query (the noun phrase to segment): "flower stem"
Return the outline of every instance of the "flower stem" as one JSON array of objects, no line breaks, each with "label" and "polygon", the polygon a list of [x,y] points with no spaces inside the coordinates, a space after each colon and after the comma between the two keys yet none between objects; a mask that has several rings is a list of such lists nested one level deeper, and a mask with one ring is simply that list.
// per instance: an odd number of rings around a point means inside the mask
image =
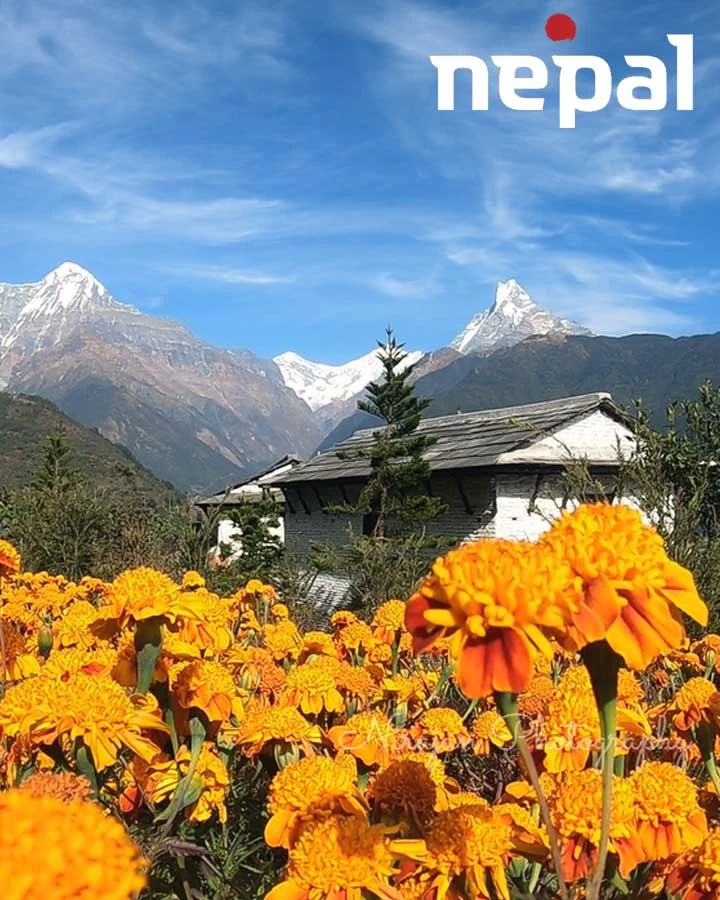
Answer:
[{"label": "flower stem", "polygon": [[495,692],[495,700],[497,707],[504,719],[512,735],[522,760],[526,768],[529,780],[536,793],[542,818],[547,830],[553,862],[558,880],[558,892],[562,900],[569,900],[569,893],[563,877],[559,841],[557,832],[551,818],[547,800],[542,789],[535,763],[525,737],[522,731],[517,702],[517,695],[507,692]]},{"label": "flower stem", "polygon": [[707,723],[703,722],[698,725],[696,732],[696,740],[700,749],[704,764],[707,772],[719,797],[720,797],[720,775],[718,771],[714,754],[714,741],[715,735],[713,730]]},{"label": "flower stem", "polygon": [[621,659],[604,640],[588,645],[580,652],[589,674],[599,715],[602,744],[602,801],[601,834],[597,862],[587,887],[586,900],[598,900],[604,876],[609,847],[615,748],[616,740],[617,696],[618,675]]}]

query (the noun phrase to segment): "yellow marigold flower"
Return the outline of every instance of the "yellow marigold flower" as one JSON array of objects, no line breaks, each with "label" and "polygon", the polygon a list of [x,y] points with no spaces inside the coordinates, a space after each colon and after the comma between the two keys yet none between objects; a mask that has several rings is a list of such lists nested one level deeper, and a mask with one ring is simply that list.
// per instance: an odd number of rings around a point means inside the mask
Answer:
[{"label": "yellow marigold flower", "polygon": [[270,604],[275,604],[277,598],[277,594],[273,586],[263,583],[260,579],[254,578],[249,581],[242,590],[245,601],[249,600],[259,599]]},{"label": "yellow marigold flower", "polygon": [[177,639],[202,651],[211,651],[217,654],[228,650],[233,640],[232,628],[233,614],[229,602],[199,586],[191,593],[197,618],[182,619],[177,635]]},{"label": "yellow marigold flower", "polygon": [[212,724],[227,723],[233,715],[239,719],[243,712],[243,705],[236,686],[228,669],[220,663],[210,660],[196,660],[185,664],[180,664],[171,671],[171,689],[173,698],[183,709],[188,710],[193,708],[201,710]]},{"label": "yellow marigold flower", "polygon": [[360,900],[362,896],[373,895],[384,900],[396,900],[398,894],[389,884],[388,879],[397,872],[393,865],[393,843],[388,837],[388,829],[380,825],[369,825],[365,819],[355,816],[345,816],[336,814],[312,821],[302,829],[295,845],[291,848],[284,881],[274,887],[266,896],[266,900]]},{"label": "yellow marigold flower", "polygon": [[352,612],[345,610],[341,610],[332,614],[330,620],[331,627],[336,631],[343,628],[348,625],[353,623],[359,621],[358,617]]},{"label": "yellow marigold flower", "polygon": [[563,631],[570,612],[564,601],[564,595],[568,593],[565,569],[553,555],[531,543],[487,539],[461,545],[438,560],[406,607],[406,626],[413,636],[415,653],[422,652],[440,638],[450,636],[449,654],[458,661],[457,676],[461,689],[468,697],[481,698],[497,691],[518,693],[526,689],[532,677],[534,659],[540,654],[552,657],[552,648],[543,630]]},{"label": "yellow marigold flower", "polygon": [[10,790],[0,793],[0,880],[6,900],[133,900],[146,884],[144,860],[122,824],[93,803],[76,800],[68,803],[53,796],[34,796],[30,791]]},{"label": "yellow marigold flower", "polygon": [[180,588],[166,575],[151,568],[138,568],[121,573],[109,586],[107,601],[98,611],[98,630],[103,634],[113,628],[119,631],[138,622],[149,619],[160,619],[165,623],[173,623],[181,616],[187,619],[197,618],[199,614],[193,592],[181,592]]},{"label": "yellow marigold flower", "polygon": [[265,828],[265,842],[272,847],[292,847],[296,840],[300,829],[309,821],[336,813],[366,817],[366,805],[357,785],[355,764],[351,756],[334,759],[323,756],[309,756],[287,766],[279,771],[271,783],[268,804],[270,817]]},{"label": "yellow marigold flower", "polygon": [[270,706],[262,704],[249,704],[245,711],[244,718],[238,728],[227,732],[228,736],[233,737],[236,743],[245,747],[245,755],[249,757],[255,756],[268,746],[287,745],[297,746],[307,753],[313,753],[313,744],[321,744],[323,737],[319,727],[308,722],[295,707],[281,706]]},{"label": "yellow marigold flower", "polygon": [[430,886],[437,891],[437,896],[465,896],[461,888],[466,881],[469,896],[489,900],[495,895],[508,900],[509,892],[505,871],[509,863],[514,844],[512,821],[509,815],[496,812],[481,801],[474,805],[465,805],[439,813],[429,826],[425,841],[411,840],[400,840],[393,842],[394,848],[419,862],[421,869],[430,877]]},{"label": "yellow marigold flower", "polygon": [[392,599],[381,605],[377,610],[371,623],[378,641],[388,644],[393,644],[400,632],[404,630],[405,604],[402,600]]},{"label": "yellow marigold flower", "polygon": [[493,747],[501,749],[512,743],[513,738],[502,716],[494,708],[479,713],[473,723],[471,731],[473,751],[475,755],[481,757],[490,755]]},{"label": "yellow marigold flower", "polygon": [[[227,811],[225,803],[230,783],[229,776],[225,765],[218,755],[217,750],[213,744],[206,742],[202,746],[188,789],[189,794],[198,798],[185,809],[185,814],[189,821],[198,823],[208,821],[216,811],[222,824],[227,823]],[[163,803],[173,797],[181,781],[188,773],[191,760],[190,750],[183,744],[173,760],[151,764],[149,776],[152,784],[152,799],[154,803]]]},{"label": "yellow marigold flower", "polygon": [[683,684],[671,700],[664,708],[665,712],[671,716],[674,727],[682,734],[686,735],[702,722],[712,724],[713,720],[711,708],[711,703],[718,694],[717,689],[714,683],[702,677],[695,677]]},{"label": "yellow marigold flower", "polygon": [[706,836],[699,846],[685,853],[673,862],[666,884],[668,890],[673,897],[677,897],[681,900],[716,900],[720,894],[720,828],[714,827]]},{"label": "yellow marigold flower", "polygon": [[267,625],[263,630],[263,645],[272,655],[276,661],[291,660],[296,660],[302,649],[302,638],[296,625],[288,620],[275,625]]},{"label": "yellow marigold flower", "polygon": [[118,662],[118,654],[114,649],[106,647],[89,650],[79,647],[70,647],[63,649],[53,650],[42,666],[42,674],[47,678],[66,682],[70,677],[80,673],[88,675],[100,675],[109,676],[113,674]]},{"label": "yellow marigold flower", "polygon": [[377,710],[371,710],[356,713],[344,724],[331,727],[327,735],[338,751],[347,751],[367,766],[386,765],[389,761],[395,730],[384,713]]},{"label": "yellow marigold flower", "polygon": [[520,713],[527,718],[533,720],[542,717],[546,714],[547,706],[555,692],[555,686],[551,677],[545,674],[536,674],[531,680],[526,690],[518,698],[518,708]]},{"label": "yellow marigold flower", "polygon": [[31,651],[16,624],[9,619],[2,619],[4,646],[0,648],[0,673],[5,681],[15,682],[40,673],[40,661]]},{"label": "yellow marigold flower", "polygon": [[0,540],[0,577],[4,577],[19,572],[21,567],[21,556],[14,546],[5,540]]},{"label": "yellow marigold flower", "polygon": [[277,621],[282,621],[290,618],[290,614],[287,605],[283,603],[274,603],[271,608],[270,611],[271,616]]},{"label": "yellow marigold flower", "polygon": [[374,810],[380,814],[402,819],[422,830],[433,818],[438,800],[439,787],[434,780],[427,765],[414,759],[400,759],[394,761],[379,771],[371,783],[369,793]]},{"label": "yellow marigold flower", "polygon": [[699,805],[697,788],[687,774],[673,764],[664,762],[647,762],[634,772],[627,781],[631,784],[635,800],[635,827],[638,861],[661,861],[699,846],[707,833],[706,815]]},{"label": "yellow marigold flower", "polygon": [[357,620],[341,628],[337,634],[336,641],[346,653],[364,654],[375,643],[376,639],[370,626],[367,623]]},{"label": "yellow marigold flower", "polygon": [[546,716],[537,735],[530,735],[545,754],[545,766],[548,772],[555,773],[584,769],[592,750],[599,746],[601,736],[599,718],[588,673],[584,666],[573,666],[567,670],[558,683],[554,695],[547,704]]},{"label": "yellow marigold flower", "polygon": [[285,689],[283,693],[282,702],[299,708],[304,714],[317,716],[324,711],[331,713],[345,712],[345,703],[336,686],[334,678],[327,671],[305,665],[301,665],[291,671],[288,675]]},{"label": "yellow marigold flower", "polygon": [[37,771],[31,774],[20,786],[20,790],[30,793],[33,797],[49,796],[54,797],[66,803],[75,800],[90,800],[92,793],[92,786],[86,778],[71,772],[54,773]]},{"label": "yellow marigold flower", "polygon": [[86,600],[76,600],[65,612],[59,620],[54,623],[53,629],[57,648],[63,648],[78,647],[84,650],[92,649],[98,645],[100,639],[91,629],[98,616],[98,610],[93,604]]},{"label": "yellow marigold flower", "polygon": [[320,631],[308,631],[303,636],[303,645],[301,657],[304,660],[312,656],[322,655],[337,658],[337,648],[330,634]]},{"label": "yellow marigold flower", "polygon": [[422,679],[418,674],[402,675],[384,677],[382,684],[382,690],[384,695],[398,703],[406,704],[410,707],[419,705],[428,697],[428,692]]},{"label": "yellow marigold flower", "polygon": [[182,578],[181,585],[184,589],[189,590],[200,588],[204,588],[206,585],[206,580],[201,574],[194,570],[186,571]]},{"label": "yellow marigold flower", "polygon": [[108,676],[81,673],[71,676],[66,682],[51,682],[53,690],[49,691],[48,702],[52,710],[52,722],[38,721],[31,733],[36,733],[38,739],[48,738],[54,733],[72,741],[80,739],[87,748],[97,771],[102,771],[116,762],[120,747],[125,746],[146,761],[150,761],[159,751],[158,747],[143,731],[167,732],[167,728],[162,721],[157,703],[152,695],[128,697],[124,690]]},{"label": "yellow marigold flower", "polygon": [[[596,862],[601,835],[602,789],[602,776],[599,770],[589,769],[582,771],[567,771],[558,781],[548,799],[552,820],[557,830],[561,846],[562,873],[565,880],[569,883],[588,876]],[[620,855],[622,871],[627,874],[635,866],[629,846],[634,836],[634,816],[633,793],[629,780],[613,777],[613,798],[610,828],[610,850]]]},{"label": "yellow marigold flower", "polygon": [[540,545],[564,559],[572,568],[575,605],[570,633],[577,648],[604,639],[631,669],[642,670],[656,657],[681,647],[686,639],[679,612],[684,612],[703,626],[707,625],[707,608],[698,595],[692,574],[666,556],[662,539],[653,528],[644,524],[638,512],[622,505],[599,504],[581,506],[571,513],[565,512],[540,540]]},{"label": "yellow marigold flower", "polygon": [[225,660],[228,666],[232,667],[236,674],[236,678],[241,689],[252,692],[257,691],[263,696],[277,698],[284,687],[287,680],[287,676],[283,668],[276,663],[269,651],[264,648],[252,647],[235,647],[228,655]]},{"label": "yellow marigold flower", "polygon": [[[339,691],[347,698],[355,703],[355,708],[366,706],[372,695],[377,691],[377,686],[370,672],[363,667],[353,666],[345,661],[338,661],[338,665],[333,668],[335,682]],[[320,658],[312,661],[310,665],[319,664]]]},{"label": "yellow marigold flower", "polygon": [[437,753],[449,752],[459,747],[467,746],[472,740],[459,714],[454,710],[443,707],[436,707],[425,711],[417,722],[411,726],[409,730],[412,737],[419,741],[426,742]]}]

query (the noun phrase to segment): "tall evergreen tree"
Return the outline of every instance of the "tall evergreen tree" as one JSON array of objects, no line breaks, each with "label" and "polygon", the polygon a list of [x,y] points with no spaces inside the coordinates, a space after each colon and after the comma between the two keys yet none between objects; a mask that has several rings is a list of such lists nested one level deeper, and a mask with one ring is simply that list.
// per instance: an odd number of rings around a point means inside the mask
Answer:
[{"label": "tall evergreen tree", "polygon": [[368,450],[339,453],[342,458],[368,458],[371,471],[370,477],[360,493],[357,503],[339,507],[342,511],[367,516],[370,526],[366,529],[373,538],[384,538],[416,528],[442,514],[447,506],[440,500],[430,495],[429,487],[431,470],[423,455],[435,442],[434,438],[418,432],[423,413],[431,401],[417,396],[410,380],[415,365],[406,365],[407,355],[403,344],[397,342],[392,329],[388,327],[385,341],[378,341],[378,355],[383,367],[382,378],[367,387],[367,398],[358,402],[358,408],[382,420],[385,427],[374,432],[374,442]]}]

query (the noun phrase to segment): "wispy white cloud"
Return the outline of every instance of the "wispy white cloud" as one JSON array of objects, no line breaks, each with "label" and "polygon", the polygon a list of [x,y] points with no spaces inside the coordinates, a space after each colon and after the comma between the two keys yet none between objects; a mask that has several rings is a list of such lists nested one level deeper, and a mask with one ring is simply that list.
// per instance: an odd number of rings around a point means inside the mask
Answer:
[{"label": "wispy white cloud", "polygon": [[418,299],[438,294],[439,289],[437,277],[433,275],[428,277],[408,279],[398,277],[388,272],[384,272],[371,277],[368,283],[372,288],[389,297],[401,299]]},{"label": "wispy white cloud", "polygon": [[213,265],[178,265],[165,269],[169,274],[196,279],[202,281],[213,281],[233,285],[260,287],[268,287],[291,284],[295,280],[293,276],[273,274],[225,266]]}]

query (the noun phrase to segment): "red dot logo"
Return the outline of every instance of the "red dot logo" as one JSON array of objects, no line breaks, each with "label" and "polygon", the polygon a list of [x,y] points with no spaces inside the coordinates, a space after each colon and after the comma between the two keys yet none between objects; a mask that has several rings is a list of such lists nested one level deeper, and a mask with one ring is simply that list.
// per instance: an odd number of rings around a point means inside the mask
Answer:
[{"label": "red dot logo", "polygon": [[558,13],[550,16],[547,20],[545,27],[546,34],[552,41],[573,40],[576,35],[576,24],[572,18],[566,14]]}]

